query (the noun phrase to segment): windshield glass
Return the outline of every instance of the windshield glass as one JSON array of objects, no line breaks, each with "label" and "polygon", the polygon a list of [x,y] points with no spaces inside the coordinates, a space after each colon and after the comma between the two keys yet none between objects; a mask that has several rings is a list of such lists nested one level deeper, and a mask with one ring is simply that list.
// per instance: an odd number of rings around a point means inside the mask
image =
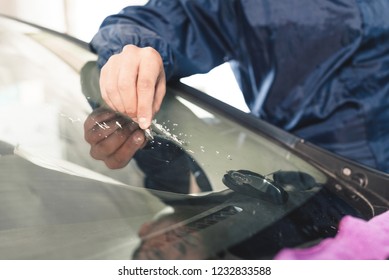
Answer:
[{"label": "windshield glass", "polygon": [[[211,109],[201,102],[173,87],[168,89],[165,100],[152,125],[147,145],[119,168],[111,168],[91,156],[91,144],[85,139],[100,138],[107,141],[99,141],[100,149],[107,149],[114,141],[121,141],[126,128],[136,125],[133,121],[102,106],[98,83],[99,71],[95,65],[96,57],[84,47],[66,38],[3,18],[0,22],[1,43],[0,48],[0,112],[2,120],[0,128],[2,186],[9,186],[7,196],[2,196],[1,212],[9,215],[1,221],[1,237],[14,245],[2,245],[3,257],[26,258],[71,257],[94,258],[165,258],[184,257],[182,252],[171,252],[171,245],[157,251],[155,246],[173,235],[177,239],[183,240],[193,249],[187,258],[206,258],[250,237],[285,217],[325,190],[330,181],[324,173],[297,156],[289,148],[243,125],[239,121]],[[36,237],[29,254],[10,232],[16,232],[20,235]],[[334,223],[345,212],[343,207],[332,219]],[[220,233],[227,229],[230,234],[221,238]],[[100,241],[100,246],[86,246]],[[20,230],[28,224],[29,230]],[[189,244],[189,236],[193,242]]]}]

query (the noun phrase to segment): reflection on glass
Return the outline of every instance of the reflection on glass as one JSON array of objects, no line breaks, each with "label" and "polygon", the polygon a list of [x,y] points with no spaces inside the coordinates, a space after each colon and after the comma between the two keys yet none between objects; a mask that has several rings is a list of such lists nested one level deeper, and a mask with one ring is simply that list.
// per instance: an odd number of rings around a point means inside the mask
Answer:
[{"label": "reflection on glass", "polygon": [[143,172],[145,177],[144,184],[146,188],[179,193],[194,193],[200,191],[210,191],[211,187],[201,168],[185,151],[182,147],[177,145],[177,142],[163,136],[155,135],[152,140],[146,140],[144,133],[135,122],[130,119],[107,108],[100,107],[94,110],[87,118],[84,125],[86,141],[90,144],[91,148],[90,152],[92,157],[98,160],[102,160],[109,168],[116,169],[125,167],[130,160],[134,159],[139,167]]}]

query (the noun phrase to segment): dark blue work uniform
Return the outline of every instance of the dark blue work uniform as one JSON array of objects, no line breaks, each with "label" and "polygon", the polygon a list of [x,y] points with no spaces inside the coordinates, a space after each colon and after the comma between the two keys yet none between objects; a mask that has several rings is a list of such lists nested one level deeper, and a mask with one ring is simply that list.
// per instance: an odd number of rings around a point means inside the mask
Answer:
[{"label": "dark blue work uniform", "polygon": [[101,67],[112,54],[120,52],[124,45],[152,46],[162,54],[168,80],[198,73],[204,73],[225,62],[230,62],[245,98],[253,114],[275,125],[333,152],[389,173],[389,0],[179,0],[152,0],[145,6],[127,7],[118,14],[106,18],[90,45],[98,54]]}]

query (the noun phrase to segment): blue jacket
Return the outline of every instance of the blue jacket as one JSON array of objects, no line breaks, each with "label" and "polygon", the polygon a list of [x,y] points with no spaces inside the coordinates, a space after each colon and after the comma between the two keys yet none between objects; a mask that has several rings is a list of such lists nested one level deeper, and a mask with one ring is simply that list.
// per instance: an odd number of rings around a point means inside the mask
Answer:
[{"label": "blue jacket", "polygon": [[167,79],[175,79],[197,73],[204,73],[225,62],[230,62],[247,103],[253,114],[275,125],[333,152],[389,173],[389,0],[171,0],[151,0],[146,6],[129,6],[117,14],[106,18],[91,43],[91,48],[99,54],[99,65],[103,65],[112,54],[120,52],[124,45],[152,46],[162,54]]}]

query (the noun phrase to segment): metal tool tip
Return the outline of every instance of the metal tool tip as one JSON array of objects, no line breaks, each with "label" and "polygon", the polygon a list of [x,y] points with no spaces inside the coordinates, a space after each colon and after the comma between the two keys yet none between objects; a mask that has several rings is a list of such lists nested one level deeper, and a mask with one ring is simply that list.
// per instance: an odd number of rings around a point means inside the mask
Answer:
[{"label": "metal tool tip", "polygon": [[145,136],[147,140],[153,140],[154,138],[151,132],[150,128],[148,128],[144,130]]}]

